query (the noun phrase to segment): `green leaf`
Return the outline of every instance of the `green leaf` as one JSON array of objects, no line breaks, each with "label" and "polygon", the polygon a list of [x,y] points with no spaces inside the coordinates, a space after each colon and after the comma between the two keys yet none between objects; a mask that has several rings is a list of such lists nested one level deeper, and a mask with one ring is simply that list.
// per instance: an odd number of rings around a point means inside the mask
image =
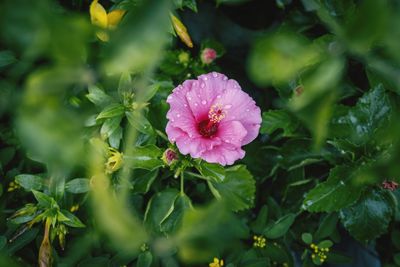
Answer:
[{"label": "green leaf", "polygon": [[139,267],[150,267],[153,260],[153,256],[152,255],[149,251],[146,251],[139,254],[138,259],[136,266]]},{"label": "green leaf", "polygon": [[298,120],[285,110],[271,110],[266,112],[263,112],[262,117],[262,123],[260,131],[262,133],[271,134],[278,129],[283,129],[283,136],[286,137],[296,136],[296,130],[299,128],[300,124]]},{"label": "green leaf", "polygon": [[163,232],[170,233],[176,231],[182,223],[182,219],[186,211],[193,208],[191,202],[191,200],[185,195],[179,194],[175,200],[174,205],[174,209],[170,215],[164,220],[162,221],[161,226],[161,231]]},{"label": "green leaf", "polygon": [[33,193],[35,198],[38,202],[39,205],[45,208],[50,208],[55,201],[53,198],[44,193],[34,190],[32,190],[32,194]]},{"label": "green leaf", "polygon": [[154,232],[158,233],[162,232],[161,224],[173,213],[175,207],[174,204],[176,199],[179,195],[178,190],[174,189],[168,189],[157,193],[152,197],[147,206],[144,219],[144,222],[147,227]]},{"label": "green leaf", "polygon": [[364,144],[370,140],[374,135],[376,131],[388,121],[391,111],[391,107],[389,99],[382,85],[379,85],[374,88],[362,96],[358,101],[355,107],[349,108],[341,107],[340,113],[333,117],[330,126],[331,130],[330,137],[337,138],[347,139],[353,143],[359,145]]},{"label": "green leaf", "polygon": [[110,146],[116,149],[118,149],[122,138],[123,132],[122,127],[119,126],[109,137],[109,140]]},{"label": "green leaf", "polygon": [[100,119],[109,118],[120,116],[124,113],[125,109],[125,108],[122,104],[114,103],[113,103],[104,108],[96,118],[96,120]]},{"label": "green leaf", "polygon": [[263,233],[267,238],[274,239],[281,237],[286,234],[290,227],[293,223],[296,217],[296,215],[291,213],[285,215],[278,220],[274,223],[266,228]]},{"label": "green leaf", "polygon": [[333,246],[333,242],[329,240],[324,240],[320,242],[320,244],[319,242],[317,246],[320,248],[329,248]]},{"label": "green leaf", "polygon": [[315,238],[316,240],[320,240],[327,237],[331,235],[336,228],[337,223],[338,219],[338,214],[336,213],[329,213],[322,219],[320,224],[319,227],[315,233]]},{"label": "green leaf", "polygon": [[152,170],[153,171],[142,170],[138,170],[134,172],[134,177],[132,182],[133,186],[133,192],[135,193],[144,194],[148,192],[152,184],[157,177],[159,173],[158,169]]},{"label": "green leaf", "polygon": [[69,219],[70,220],[63,221],[64,224],[71,227],[78,228],[82,228],[86,226],[80,221],[78,217],[77,217],[73,214],[70,212],[66,210],[60,210],[60,211],[65,217]]},{"label": "green leaf", "polygon": [[27,174],[20,174],[22,175],[17,175],[14,180],[26,190],[28,191],[35,190],[43,190],[45,187],[45,182],[43,178],[39,176]]},{"label": "green leaf", "polygon": [[3,248],[6,246],[7,242],[7,238],[4,236],[0,236],[0,251],[4,249]]},{"label": "green leaf", "polygon": [[311,244],[313,240],[313,236],[309,233],[303,233],[301,237],[304,243],[309,244]]},{"label": "green leaf", "polygon": [[364,194],[361,197],[353,206],[343,209],[339,213],[342,224],[350,233],[353,237],[361,242],[367,243],[385,233],[389,224],[393,217],[396,206],[393,196],[389,191],[377,188],[368,191]]},{"label": "green leaf", "polygon": [[224,181],[226,173],[224,168],[220,165],[218,164],[214,164],[203,161],[202,161],[197,165],[196,166],[197,170],[206,178],[210,179],[215,182],[220,182]]},{"label": "green leaf", "polygon": [[280,32],[272,34],[261,39],[257,42],[250,55],[249,68],[250,77],[259,85],[278,84],[288,82],[294,78],[305,68],[315,64],[319,60],[321,51],[308,41],[304,36],[291,32],[280,31]]},{"label": "green leaf", "polygon": [[122,119],[122,116],[117,116],[115,117],[106,119],[103,124],[101,128],[100,133],[107,138],[109,138],[118,128]]},{"label": "green leaf", "polygon": [[13,254],[24,247],[35,239],[39,231],[39,229],[37,228],[32,228],[27,230],[14,241],[9,244],[6,249],[7,253],[12,255]]},{"label": "green leaf", "polygon": [[393,257],[393,259],[396,264],[396,265],[400,265],[400,253],[396,253]]},{"label": "green leaf", "polygon": [[331,170],[327,181],[321,183],[308,192],[303,203],[304,208],[311,212],[319,212],[323,211],[328,212],[337,211],[356,202],[360,196],[362,191],[362,187],[354,183],[357,177],[358,170],[348,166],[337,166]]},{"label": "green leaf", "polygon": [[15,63],[17,60],[12,52],[8,50],[2,50],[4,51],[0,51],[0,68],[4,67],[11,64]]},{"label": "green leaf", "polygon": [[132,156],[124,155],[124,161],[126,161],[129,166],[134,169],[137,168],[150,170],[150,171],[162,166],[163,164],[162,160],[161,159],[162,153],[161,149],[154,145],[148,145],[140,147],[135,147],[132,152]]},{"label": "green leaf", "polygon": [[105,93],[105,92],[94,85],[90,85],[88,88],[89,94],[86,95],[87,98],[93,103],[97,106],[101,107],[105,107],[109,105],[113,102],[114,102],[113,98]]},{"label": "green leaf", "polygon": [[251,224],[251,228],[253,232],[257,234],[261,234],[263,230],[266,226],[267,221],[268,217],[268,207],[267,205],[263,205],[259,212],[255,221]]},{"label": "green leaf", "polygon": [[85,193],[89,191],[90,189],[90,180],[85,178],[78,178],[68,181],[65,186],[66,191],[72,193],[76,194]]},{"label": "green leaf", "polygon": [[142,112],[138,110],[134,110],[134,111],[127,112],[125,113],[128,120],[131,125],[137,130],[145,134],[150,134],[153,132],[152,127],[150,123],[147,119],[142,113]]},{"label": "green leaf", "polygon": [[131,96],[133,92],[133,87],[131,75],[127,72],[123,72],[121,75],[119,82],[118,89],[118,91],[119,95],[123,98],[127,97],[131,97]]},{"label": "green leaf", "polygon": [[267,245],[264,250],[266,255],[270,258],[271,261],[273,261],[281,263],[288,262],[291,260],[291,256],[288,253],[282,246],[277,243],[273,243],[271,244],[267,244]]},{"label": "green leaf", "polygon": [[216,198],[223,201],[234,211],[244,210],[249,208],[253,205],[255,192],[255,181],[250,173],[244,165],[238,165],[225,169],[226,173],[225,179],[221,182],[209,181],[208,182],[211,191]]}]

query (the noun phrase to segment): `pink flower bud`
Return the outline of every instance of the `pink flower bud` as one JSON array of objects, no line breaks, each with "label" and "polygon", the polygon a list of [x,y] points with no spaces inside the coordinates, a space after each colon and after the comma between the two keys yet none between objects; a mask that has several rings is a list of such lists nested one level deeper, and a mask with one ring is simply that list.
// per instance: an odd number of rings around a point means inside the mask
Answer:
[{"label": "pink flower bud", "polygon": [[168,148],[163,154],[162,159],[166,165],[170,166],[175,163],[178,159],[179,158],[177,152],[172,149]]},{"label": "pink flower bud", "polygon": [[215,60],[217,56],[217,52],[214,49],[210,48],[206,48],[202,51],[201,55],[201,59],[202,63],[206,64],[210,64],[211,63]]}]

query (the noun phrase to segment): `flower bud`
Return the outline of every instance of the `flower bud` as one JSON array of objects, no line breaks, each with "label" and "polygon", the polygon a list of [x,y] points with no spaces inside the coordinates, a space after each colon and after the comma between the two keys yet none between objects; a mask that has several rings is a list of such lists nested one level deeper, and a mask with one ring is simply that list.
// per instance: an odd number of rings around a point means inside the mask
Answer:
[{"label": "flower bud", "polygon": [[200,57],[203,64],[211,64],[216,58],[217,57],[217,53],[214,49],[210,48],[206,48],[201,52],[201,56]]},{"label": "flower bud", "polygon": [[168,148],[163,154],[162,159],[164,163],[168,166],[171,166],[176,163],[179,157],[175,150]]},{"label": "flower bud", "polygon": [[121,168],[123,163],[123,153],[121,153],[117,150],[113,148],[109,148],[109,156],[107,162],[105,163],[106,167],[106,173],[109,174],[115,172]]},{"label": "flower bud", "polygon": [[187,64],[189,62],[190,58],[190,57],[189,53],[182,51],[184,52],[179,53],[178,58],[180,63],[183,64]]},{"label": "flower bud", "polygon": [[38,259],[39,267],[48,267],[52,266],[52,260],[53,262],[52,253],[52,249],[49,237],[50,228],[51,224],[51,219],[47,217],[45,225],[45,230],[44,235],[39,251],[39,255]]},{"label": "flower bud", "polygon": [[176,33],[179,37],[183,43],[184,43],[190,48],[194,47],[190,36],[184,24],[175,16],[171,14],[171,18],[174,29]]}]

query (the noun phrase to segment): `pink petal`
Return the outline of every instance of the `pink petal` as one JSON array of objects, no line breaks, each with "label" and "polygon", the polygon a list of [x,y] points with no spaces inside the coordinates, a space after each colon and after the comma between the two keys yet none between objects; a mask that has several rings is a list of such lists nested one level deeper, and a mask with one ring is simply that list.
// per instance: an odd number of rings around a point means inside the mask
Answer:
[{"label": "pink petal", "polygon": [[238,121],[224,121],[219,125],[218,129],[217,136],[221,138],[223,142],[230,144],[237,148],[241,148],[243,138],[247,135],[247,131],[243,125]]},{"label": "pink petal", "polygon": [[227,84],[227,78],[225,75],[218,73],[214,72],[212,73],[206,74],[199,76],[198,81],[192,83],[191,89],[186,93],[186,98],[195,117],[198,122],[208,117],[208,113],[211,106],[216,98],[222,94]]},{"label": "pink petal", "polygon": [[245,151],[244,151],[240,148],[238,148],[233,150],[227,149],[226,145],[222,145],[217,147],[212,150],[207,151],[202,154],[201,158],[210,163],[218,163],[224,166],[227,165],[231,165],[237,160],[242,159],[245,155]]},{"label": "pink petal", "polygon": [[224,93],[218,102],[226,112],[226,116],[223,121],[230,121],[235,120],[240,121],[247,131],[247,135],[243,138],[242,145],[248,144],[252,141],[257,137],[262,119],[261,118],[261,111],[259,107],[257,107],[255,102],[248,94],[241,90],[237,82],[233,80],[229,80],[228,86]]}]

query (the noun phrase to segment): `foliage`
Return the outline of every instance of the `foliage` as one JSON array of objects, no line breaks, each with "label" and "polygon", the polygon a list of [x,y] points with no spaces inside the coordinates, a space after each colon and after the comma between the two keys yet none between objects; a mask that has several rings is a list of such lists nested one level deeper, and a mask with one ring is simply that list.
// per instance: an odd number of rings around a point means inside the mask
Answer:
[{"label": "foliage", "polygon": [[[0,177],[1,214],[0,219],[0,266],[7,266],[152,266],[288,266],[342,265],[366,266],[357,254],[372,266],[400,266],[400,212],[399,208],[400,158],[400,79],[400,26],[400,4],[393,0],[308,0],[296,1],[228,0],[206,1],[184,0],[105,0],[92,2],[79,0],[5,0],[0,2]],[[231,166],[225,167],[181,154],[165,135],[167,104],[166,99],[175,87],[186,80],[211,71],[219,71],[236,80],[261,108],[263,120],[258,138],[244,147],[247,156]],[[203,52],[207,48],[214,56],[204,61]],[[378,256],[370,261],[371,253]]]}]

